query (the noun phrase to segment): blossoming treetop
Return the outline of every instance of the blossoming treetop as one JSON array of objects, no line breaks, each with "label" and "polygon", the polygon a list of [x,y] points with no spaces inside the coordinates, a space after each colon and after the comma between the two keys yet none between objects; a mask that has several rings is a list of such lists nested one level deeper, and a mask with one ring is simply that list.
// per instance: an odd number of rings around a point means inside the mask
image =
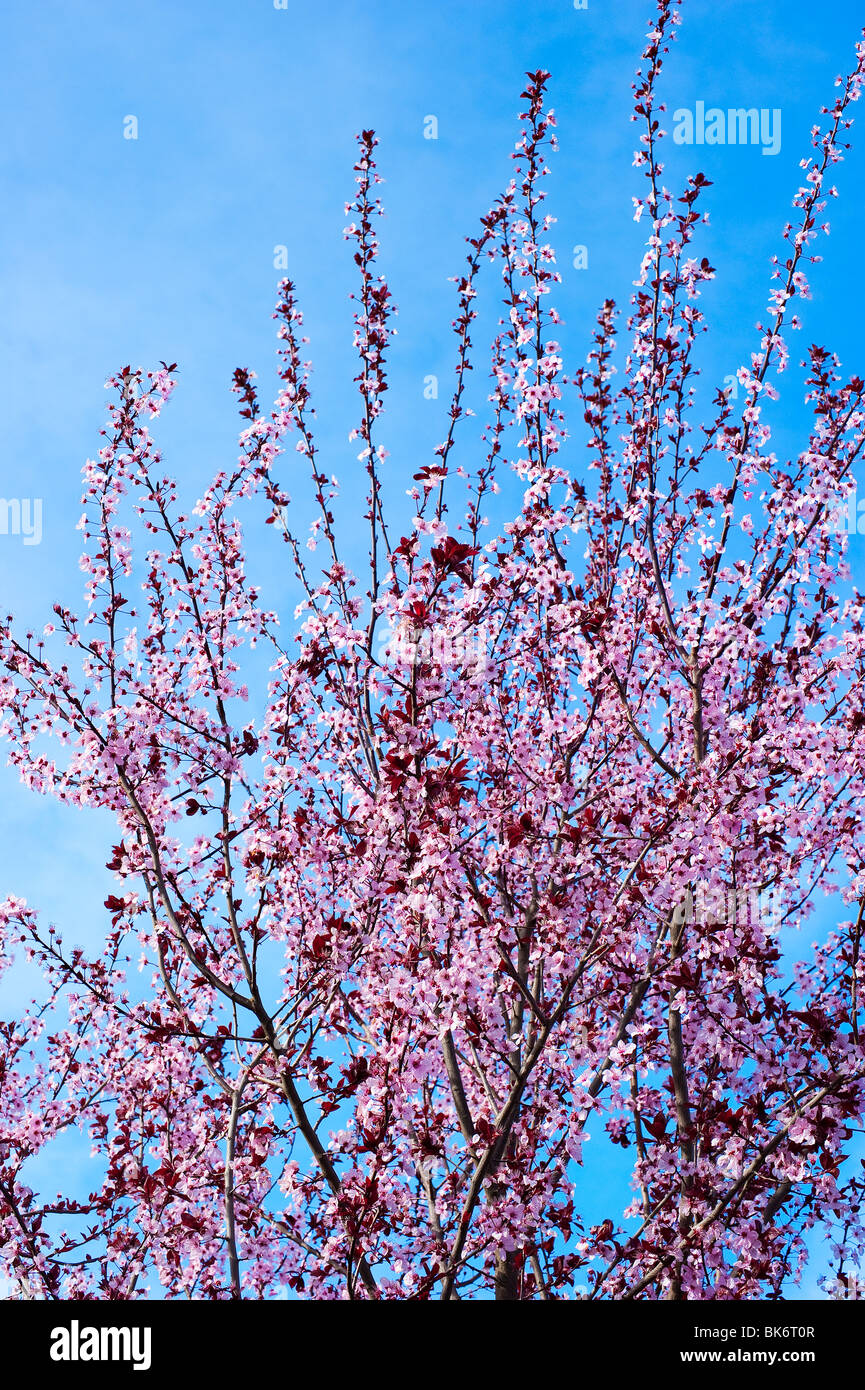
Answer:
[{"label": "blossoming treetop", "polygon": [[[852,489],[863,440],[863,380],[844,377],[832,352],[812,345],[805,366],[813,428],[794,459],[773,452],[769,418],[833,177],[865,70],[865,44],[814,135],[739,402],[719,390],[707,420],[695,420],[701,288],[715,273],[696,247],[707,178],[696,172],[677,195],[661,182],[659,76],[680,7],[660,0],[634,89],[647,243],[627,322],[629,344],[621,385],[613,386],[618,312],[603,303],[587,363],[567,376],[556,334],[555,267],[542,188],[555,119],[545,102],[546,72],[529,73],[513,179],[470,241],[458,290],[456,378],[444,442],[413,480],[414,525],[393,530],[380,432],[393,305],[378,261],[375,135],[361,134],[348,229],[361,282],[354,307],[360,460],[367,477],[368,573],[349,571],[333,514],[336,486],[318,450],[296,288],[285,280],[277,308],[281,387],[272,411],[262,409],[252,371],[234,374],[244,424],[239,461],[186,513],[150,430],[175,385],[174,367],[118,373],[103,447],[85,470],[86,616],[60,604],[46,642],[0,626],[0,703],[11,759],[28,785],[80,807],[110,808],[118,825],[104,951],[89,958],[15,899],[0,911],[4,960],[20,945],[45,968],[49,995],[2,1026],[0,1216],[5,1267],[19,1288],[42,1297],[136,1298],[149,1282],[166,1296],[390,1299],[541,1298],[753,1298],[774,1295],[801,1266],[809,1226],[833,1230],[843,1256],[861,1250],[861,1177],[848,1156],[863,1111],[862,932],[865,633],[831,508]],[[241,518],[283,540],[305,595],[295,641],[246,576]],[[633,1156],[634,1200],[594,1226],[584,1220],[583,1144],[588,1123]],[[28,1184],[27,1161],[71,1125],[88,1131],[97,1157],[92,1193],[36,1194]],[[504,306],[492,350],[488,420],[480,449],[465,425],[478,293],[497,266]],[[779,925],[803,919],[815,888],[842,887],[838,927],[799,965],[783,951]],[[315,484],[315,562],[294,527],[286,448]],[[568,411],[586,428],[586,472],[569,468]],[[518,497],[509,523],[494,529],[484,512],[497,489]],[[779,918],[710,903],[759,903],[768,891],[787,905]],[[258,678],[253,646],[271,656],[267,696],[245,684]],[[141,956],[146,989],[126,978]]]}]

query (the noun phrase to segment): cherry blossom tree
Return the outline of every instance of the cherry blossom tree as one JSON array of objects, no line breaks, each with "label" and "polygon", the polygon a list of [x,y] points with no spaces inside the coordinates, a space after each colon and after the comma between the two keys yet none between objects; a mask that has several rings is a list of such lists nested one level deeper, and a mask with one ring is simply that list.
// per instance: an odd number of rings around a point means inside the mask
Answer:
[{"label": "cherry blossom tree", "polygon": [[[864,383],[817,344],[803,355],[811,427],[796,458],[773,451],[770,421],[826,208],[865,71],[865,42],[814,130],[762,320],[736,392],[697,393],[702,288],[715,274],[698,245],[708,178],[695,172],[678,192],[663,183],[660,73],[680,16],[678,0],[659,0],[633,91],[643,192],[634,209],[648,236],[619,351],[617,307],[603,303],[586,364],[566,372],[557,334],[555,263],[543,187],[555,127],[544,71],[529,73],[512,180],[471,238],[457,292],[455,381],[444,441],[415,476],[381,444],[393,307],[379,259],[376,136],[360,135],[347,234],[356,261],[357,445],[366,480],[369,571],[352,573],[336,521],[338,488],[319,450],[297,289],[284,280],[277,307],[280,391],[264,410],[253,371],[237,369],[241,455],[187,511],[150,430],[175,387],[175,365],[117,374],[102,447],[85,468],[86,614],[59,603],[43,637],[0,626],[0,704],[10,761],[31,789],[117,817],[103,950],[75,950],[20,899],[0,908],[3,963],[26,953],[44,970],[45,993],[1,1030],[0,1224],[5,1270],[23,1296],[45,1298],[358,1299],[730,1299],[778,1297],[802,1269],[812,1228],[828,1237],[843,1277],[862,1254],[863,960],[865,841],[856,806],[865,793],[865,626],[833,511],[852,492],[865,432]],[[29,1161],[74,1126],[92,1142],[93,1192],[37,1193],[28,1182]],[[588,1131],[634,1160],[631,1202],[592,1225],[583,1149]],[[257,547],[289,559],[302,595],[295,621],[279,620],[247,573],[241,519]],[[469,400],[482,291],[490,284],[496,328],[480,445]],[[837,924],[810,952],[786,929],[807,919],[818,891],[833,905]],[[307,541],[287,492],[297,468],[311,479],[317,512]],[[486,517],[513,497],[506,525]]]}]

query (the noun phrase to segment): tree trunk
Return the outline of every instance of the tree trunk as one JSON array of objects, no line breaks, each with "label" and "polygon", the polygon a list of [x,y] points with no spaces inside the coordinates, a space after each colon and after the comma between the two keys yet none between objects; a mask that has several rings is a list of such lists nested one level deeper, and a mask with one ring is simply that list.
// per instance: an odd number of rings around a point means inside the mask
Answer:
[{"label": "tree trunk", "polygon": [[495,1300],[518,1300],[518,1273],[513,1252],[504,1252],[497,1255],[495,1274]]}]

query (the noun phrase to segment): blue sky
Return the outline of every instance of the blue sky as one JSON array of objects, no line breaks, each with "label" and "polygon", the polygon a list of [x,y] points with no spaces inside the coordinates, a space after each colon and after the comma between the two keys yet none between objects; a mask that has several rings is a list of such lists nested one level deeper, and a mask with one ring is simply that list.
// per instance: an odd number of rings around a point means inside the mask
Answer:
[{"label": "blue sky", "polygon": [[[2,606],[41,628],[55,599],[79,600],[79,467],[98,448],[106,375],[128,362],[151,369],[162,358],[180,363],[180,388],[159,430],[167,466],[193,501],[211,473],[236,457],[236,405],[227,388],[235,365],[253,366],[269,386],[273,350],[274,246],[284,245],[307,318],[323,454],[328,468],[348,481],[343,516],[350,527],[355,448],[346,439],[354,420],[349,292],[353,287],[351,254],[342,237],[344,203],[352,194],[353,135],[364,126],[377,129],[387,217],[382,229],[383,259],[400,311],[392,365],[387,436],[392,484],[397,499],[442,436],[445,400],[425,401],[422,380],[451,366],[452,276],[463,267],[464,242],[508,178],[523,74],[539,66],[550,68],[561,146],[548,184],[562,271],[563,340],[572,368],[583,360],[597,306],[609,294],[625,307],[643,244],[630,204],[642,181],[631,165],[630,83],[651,9],[649,0],[591,0],[583,12],[567,0],[438,0],[329,0],[275,10],[271,0],[44,3],[7,0],[2,28],[0,175],[5,213],[0,226],[0,496],[43,498],[45,535],[39,547],[0,535]],[[719,271],[704,303],[718,337],[704,358],[717,381],[745,360],[766,295],[769,256],[776,251],[819,104],[832,99],[834,75],[846,68],[864,16],[858,0],[757,6],[745,0],[688,0],[679,41],[668,60],[665,91],[670,109],[695,104],[782,108],[782,147],[774,158],[756,148],[668,149],[671,182],[701,167],[711,180],[712,223],[701,245]],[[110,824],[24,793],[9,769],[0,768],[0,893],[24,896],[73,937],[92,944],[103,930]],[[849,371],[865,368],[852,294],[865,214],[865,131],[852,136],[862,147],[838,173],[843,199],[833,208],[804,337],[836,347]],[[789,441],[797,448],[798,395],[790,385]],[[571,269],[571,247],[588,247],[589,270]],[[123,139],[124,117],[137,116],[138,140]],[[424,117],[438,119],[438,140],[424,140]]]}]

